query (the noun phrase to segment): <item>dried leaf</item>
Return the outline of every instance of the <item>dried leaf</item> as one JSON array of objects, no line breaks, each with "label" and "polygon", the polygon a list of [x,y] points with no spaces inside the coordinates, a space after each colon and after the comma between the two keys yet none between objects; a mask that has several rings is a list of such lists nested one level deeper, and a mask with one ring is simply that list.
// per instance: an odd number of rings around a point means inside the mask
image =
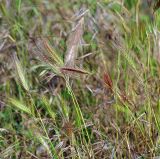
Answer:
[{"label": "dried leaf", "polygon": [[62,67],[61,70],[62,73],[68,73],[66,72],[71,73],[75,73],[84,74],[88,74],[90,73],[86,71],[81,69],[75,68],[66,67]]},{"label": "dried leaf", "polygon": [[68,39],[67,46],[67,50],[65,58],[65,66],[68,67],[74,67],[76,58],[77,58],[78,50],[78,45],[79,45],[83,34],[83,30],[84,18],[82,17],[78,22],[78,23],[75,28],[71,33]]},{"label": "dried leaf", "polygon": [[105,73],[104,76],[104,81],[107,86],[112,90],[113,88],[113,84],[111,79],[108,73]]},{"label": "dried leaf", "polygon": [[73,132],[73,124],[71,122],[68,122],[64,123],[64,124],[63,128],[67,136],[71,137]]}]

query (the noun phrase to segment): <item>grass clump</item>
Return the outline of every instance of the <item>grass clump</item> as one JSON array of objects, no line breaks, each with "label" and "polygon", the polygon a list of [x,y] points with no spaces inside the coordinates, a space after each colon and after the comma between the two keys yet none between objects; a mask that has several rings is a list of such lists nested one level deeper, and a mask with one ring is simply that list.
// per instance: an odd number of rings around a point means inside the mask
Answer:
[{"label": "grass clump", "polygon": [[53,4],[50,0],[38,1],[25,1],[17,0],[15,4],[13,1],[8,0],[0,2],[0,97],[0,158],[69,158],[119,158],[155,158],[160,156],[159,143],[160,120],[159,116],[160,110],[160,80],[159,69],[160,60],[159,9],[159,3],[140,1],[90,1],[66,1],[63,3],[55,0]]}]

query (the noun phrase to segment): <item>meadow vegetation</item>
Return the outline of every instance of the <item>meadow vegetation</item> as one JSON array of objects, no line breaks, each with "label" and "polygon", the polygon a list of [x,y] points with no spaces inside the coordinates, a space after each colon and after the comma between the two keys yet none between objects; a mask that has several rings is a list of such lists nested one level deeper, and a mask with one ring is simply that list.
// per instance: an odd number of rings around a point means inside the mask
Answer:
[{"label": "meadow vegetation", "polygon": [[76,159],[119,159],[124,158],[128,159],[159,158],[160,154],[160,44],[160,10],[159,12],[160,2],[148,0],[63,0],[0,0],[0,159],[65,159],[69,158]]}]

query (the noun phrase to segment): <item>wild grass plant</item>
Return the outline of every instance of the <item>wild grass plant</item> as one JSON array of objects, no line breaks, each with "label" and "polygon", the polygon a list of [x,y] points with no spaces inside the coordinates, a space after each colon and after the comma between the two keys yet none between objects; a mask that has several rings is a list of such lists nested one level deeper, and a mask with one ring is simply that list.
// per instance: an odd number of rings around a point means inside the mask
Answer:
[{"label": "wild grass plant", "polygon": [[71,158],[75,159],[80,158],[85,159],[95,158],[99,159],[118,158],[159,158],[160,154],[160,140],[159,136],[160,126],[160,37],[159,29],[160,25],[159,1],[127,0],[110,0],[102,1],[88,0],[72,1],[30,0],[26,1],[18,0],[1,0],[0,5],[0,109],[0,158],[4,159],[13,158],[17,159],[24,158],[46,159],[55,158]]}]

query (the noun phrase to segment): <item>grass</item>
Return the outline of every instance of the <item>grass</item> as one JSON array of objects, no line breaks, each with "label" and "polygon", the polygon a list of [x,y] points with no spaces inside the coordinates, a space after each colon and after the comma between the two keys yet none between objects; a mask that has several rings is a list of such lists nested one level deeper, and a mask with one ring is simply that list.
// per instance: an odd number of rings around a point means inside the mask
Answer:
[{"label": "grass", "polygon": [[[80,158],[107,158],[159,158],[160,154],[160,120],[159,116],[160,112],[160,56],[159,47],[160,36],[159,32],[160,20],[160,14],[158,8],[158,2],[154,8],[154,1],[150,3],[138,0],[131,1],[127,0],[103,1],[87,0],[58,2],[60,1],[40,0],[17,1],[1,0],[0,5],[0,109],[0,158],[5,159],[33,158],[37,159],[50,158],[71,158],[75,159]],[[153,13],[155,7],[157,10]]]}]

